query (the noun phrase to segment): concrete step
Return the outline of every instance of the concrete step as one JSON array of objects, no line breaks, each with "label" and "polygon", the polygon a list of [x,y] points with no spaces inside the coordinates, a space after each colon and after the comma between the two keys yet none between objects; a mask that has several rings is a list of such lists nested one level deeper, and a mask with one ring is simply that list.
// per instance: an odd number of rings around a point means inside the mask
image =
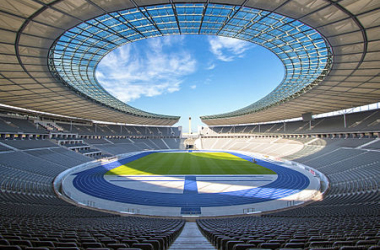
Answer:
[{"label": "concrete step", "polygon": [[215,250],[216,249],[201,233],[198,228],[196,224],[196,222],[186,222],[184,228],[179,236],[171,246],[169,249],[172,250],[180,249],[183,250],[189,249],[187,250],[198,249],[211,249]]}]

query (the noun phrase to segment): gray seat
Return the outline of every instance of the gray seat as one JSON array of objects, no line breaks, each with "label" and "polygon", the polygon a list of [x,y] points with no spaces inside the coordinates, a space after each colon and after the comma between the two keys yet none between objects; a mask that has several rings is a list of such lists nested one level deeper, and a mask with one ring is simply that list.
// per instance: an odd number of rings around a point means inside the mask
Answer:
[{"label": "gray seat", "polygon": [[131,246],[137,248],[141,248],[143,250],[155,250],[152,244],[148,243],[135,243]]}]

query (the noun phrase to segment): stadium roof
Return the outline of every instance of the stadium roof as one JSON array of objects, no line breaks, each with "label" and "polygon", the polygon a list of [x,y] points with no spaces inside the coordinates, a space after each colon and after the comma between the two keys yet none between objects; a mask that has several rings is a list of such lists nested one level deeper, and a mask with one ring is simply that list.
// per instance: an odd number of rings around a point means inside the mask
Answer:
[{"label": "stadium roof", "polygon": [[236,124],[268,121],[298,117],[307,112],[317,114],[376,102],[380,100],[379,63],[380,35],[380,0],[345,0],[339,1],[317,0],[287,0],[197,1],[193,3],[159,0],[131,1],[117,0],[4,0],[0,5],[0,103],[45,112],[88,119],[135,124],[172,125],[178,121],[179,117],[153,114],[128,106],[110,95],[96,81],[94,74],[98,61],[111,50],[126,43],[147,38],[173,34],[202,34],[228,36],[255,42],[272,50],[283,61],[286,71],[285,77],[281,84],[267,96],[252,105],[230,113],[202,117],[203,122],[209,125]]}]

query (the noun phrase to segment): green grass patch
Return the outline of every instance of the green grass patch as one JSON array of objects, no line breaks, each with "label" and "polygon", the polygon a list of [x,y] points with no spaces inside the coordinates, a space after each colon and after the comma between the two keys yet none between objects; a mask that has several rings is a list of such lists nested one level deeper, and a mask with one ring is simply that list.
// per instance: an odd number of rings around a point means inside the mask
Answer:
[{"label": "green grass patch", "polygon": [[134,161],[111,170],[106,175],[239,175],[262,174],[276,174],[275,172],[259,165],[228,153],[217,153],[194,152],[190,153],[153,153]]}]

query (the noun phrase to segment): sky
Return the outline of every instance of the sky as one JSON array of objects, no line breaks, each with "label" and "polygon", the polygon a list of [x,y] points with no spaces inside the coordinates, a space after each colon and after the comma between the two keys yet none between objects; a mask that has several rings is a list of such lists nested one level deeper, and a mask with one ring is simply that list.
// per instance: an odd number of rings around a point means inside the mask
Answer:
[{"label": "sky", "polygon": [[109,93],[131,106],[149,112],[160,114],[181,116],[180,121],[174,126],[182,126],[184,134],[188,132],[188,118],[192,117],[192,132],[196,132],[199,126],[207,126],[198,118],[203,115],[211,115],[224,113],[248,106],[271,92],[282,80],[284,76],[284,66],[277,56],[263,47],[249,42],[225,37],[192,35],[177,35],[146,39],[122,46],[112,51],[103,58],[98,65],[96,72],[97,80]]}]

